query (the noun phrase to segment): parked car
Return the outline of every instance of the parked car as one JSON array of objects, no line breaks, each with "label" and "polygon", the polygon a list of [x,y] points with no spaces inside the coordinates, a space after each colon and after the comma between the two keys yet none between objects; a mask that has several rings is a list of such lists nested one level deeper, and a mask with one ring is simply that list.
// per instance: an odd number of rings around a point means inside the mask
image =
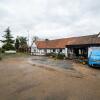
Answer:
[{"label": "parked car", "polygon": [[91,51],[91,52],[89,56],[89,59],[88,60],[89,66],[100,67],[100,50],[95,50]]}]

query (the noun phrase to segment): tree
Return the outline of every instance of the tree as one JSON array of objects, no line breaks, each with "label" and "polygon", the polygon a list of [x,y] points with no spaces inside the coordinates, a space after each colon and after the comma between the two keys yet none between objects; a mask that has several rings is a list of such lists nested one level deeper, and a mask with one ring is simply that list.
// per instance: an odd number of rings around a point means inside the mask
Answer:
[{"label": "tree", "polygon": [[14,40],[11,38],[13,38],[11,34],[10,28],[8,27],[5,32],[6,32],[6,33],[3,37],[6,39],[2,40],[3,44],[2,48],[5,50],[14,50],[14,45],[13,47]]},{"label": "tree", "polygon": [[20,44],[19,39],[19,37],[17,37],[15,43],[15,48],[18,52]]},{"label": "tree", "polygon": [[20,45],[21,47],[26,46],[27,46],[27,38],[25,37],[21,37],[23,36],[19,37]]},{"label": "tree", "polygon": [[34,36],[32,39],[32,42],[35,42],[40,39],[39,38],[38,36]]},{"label": "tree", "polygon": [[25,37],[21,37],[23,36],[19,37],[19,45],[20,43],[19,47],[22,52],[26,51],[28,47],[27,42],[27,38]]}]

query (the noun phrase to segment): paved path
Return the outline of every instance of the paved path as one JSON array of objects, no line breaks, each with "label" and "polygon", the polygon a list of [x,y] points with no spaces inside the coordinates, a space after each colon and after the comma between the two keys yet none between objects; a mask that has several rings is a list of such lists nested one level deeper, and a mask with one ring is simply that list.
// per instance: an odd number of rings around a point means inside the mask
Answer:
[{"label": "paved path", "polygon": [[[29,61],[30,58],[9,58],[11,59],[7,59],[0,62],[0,100],[100,100],[100,78],[95,76],[96,77],[91,77],[88,75],[84,76],[84,74],[88,73],[89,70],[91,75],[92,72],[89,69],[84,71],[84,69],[81,69],[80,66],[74,65],[72,66],[75,67],[79,68],[78,69],[72,70],[68,69],[68,70],[57,67],[56,68],[49,66],[44,66],[35,64],[31,64]],[[98,74],[98,71],[94,71],[95,73],[97,72]]]}]

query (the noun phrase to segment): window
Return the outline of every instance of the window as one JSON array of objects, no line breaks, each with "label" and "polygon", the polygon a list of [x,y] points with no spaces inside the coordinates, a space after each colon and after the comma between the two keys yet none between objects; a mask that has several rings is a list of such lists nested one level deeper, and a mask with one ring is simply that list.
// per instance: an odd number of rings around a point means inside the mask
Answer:
[{"label": "window", "polygon": [[55,52],[55,49],[53,49],[53,52]]},{"label": "window", "polygon": [[60,52],[62,52],[62,49],[60,49]]}]

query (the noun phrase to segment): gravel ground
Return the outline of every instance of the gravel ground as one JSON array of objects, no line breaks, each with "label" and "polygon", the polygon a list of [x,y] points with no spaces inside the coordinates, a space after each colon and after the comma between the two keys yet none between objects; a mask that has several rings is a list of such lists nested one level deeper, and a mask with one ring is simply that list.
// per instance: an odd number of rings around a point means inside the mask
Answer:
[{"label": "gravel ground", "polygon": [[57,67],[67,69],[72,69],[73,67],[72,62],[64,60],[55,60],[51,58],[51,59],[47,57],[39,56],[34,56],[28,59],[34,64],[38,64],[47,65],[54,67]]},{"label": "gravel ground", "polygon": [[[53,64],[43,63],[47,61],[43,61],[45,60],[39,62],[39,59],[43,59],[45,58],[33,57],[24,58],[22,57],[15,57],[17,58],[12,58],[6,59],[0,62],[0,100],[100,100],[100,70],[88,68],[83,66],[83,65],[72,63],[74,62],[66,61],[56,61],[60,63],[52,63],[52,61],[52,60],[46,58],[46,60],[48,60]],[[65,62],[65,64],[63,65],[61,64]],[[36,59],[38,59],[37,63],[36,60]],[[67,66],[66,64],[67,62]],[[71,70],[70,68],[71,66]]]}]

